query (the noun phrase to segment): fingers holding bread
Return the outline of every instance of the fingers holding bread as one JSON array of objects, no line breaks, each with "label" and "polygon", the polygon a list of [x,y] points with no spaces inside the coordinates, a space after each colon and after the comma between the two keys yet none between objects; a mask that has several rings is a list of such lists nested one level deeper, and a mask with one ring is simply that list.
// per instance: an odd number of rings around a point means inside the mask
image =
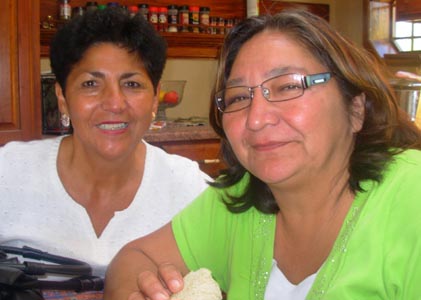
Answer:
[{"label": "fingers holding bread", "polygon": [[179,292],[172,295],[171,298],[173,300],[222,300],[222,294],[219,286],[217,282],[212,278],[211,271],[205,268],[201,268],[196,271],[192,271],[184,277],[184,285],[183,289]]}]

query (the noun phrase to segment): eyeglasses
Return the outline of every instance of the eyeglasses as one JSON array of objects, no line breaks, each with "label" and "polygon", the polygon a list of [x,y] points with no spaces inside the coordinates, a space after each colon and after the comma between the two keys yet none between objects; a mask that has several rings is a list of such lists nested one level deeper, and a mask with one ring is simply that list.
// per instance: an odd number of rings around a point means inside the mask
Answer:
[{"label": "eyeglasses", "polygon": [[321,73],[303,76],[303,75],[294,73],[281,75],[265,80],[259,85],[253,87],[241,86],[228,87],[219,91],[215,94],[215,99],[218,110],[223,113],[230,113],[242,110],[250,106],[253,98],[254,98],[254,90],[257,88],[261,88],[262,94],[265,99],[270,102],[278,102],[285,101],[297,98],[304,94],[304,90],[312,86],[325,83],[331,78],[331,72],[324,72],[326,73]]}]

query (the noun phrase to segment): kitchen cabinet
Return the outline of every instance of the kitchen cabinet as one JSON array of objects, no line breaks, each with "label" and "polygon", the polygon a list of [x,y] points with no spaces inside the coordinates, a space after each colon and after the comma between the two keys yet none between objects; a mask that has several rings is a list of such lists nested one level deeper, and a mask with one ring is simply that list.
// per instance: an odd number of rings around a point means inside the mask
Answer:
[{"label": "kitchen cabinet", "polygon": [[0,0],[0,66],[1,70],[0,75],[0,146],[11,140],[29,140],[41,137],[41,98],[40,94],[39,25],[39,0]]},{"label": "kitchen cabinet", "polygon": [[399,21],[412,20],[421,19],[421,1],[419,0],[396,0],[396,20]]},{"label": "kitchen cabinet", "polygon": [[191,159],[197,162],[202,170],[214,178],[218,176],[220,170],[225,168],[225,166],[220,159],[220,139],[209,125],[205,124],[202,126],[175,126],[169,122],[168,126],[158,130],[150,130],[144,137],[145,141],[159,147],[172,154],[177,154]]},{"label": "kitchen cabinet", "polygon": [[[183,32],[162,32],[162,34],[167,41],[168,45],[168,57],[173,58],[217,58],[224,38],[224,34],[215,34]],[[117,2],[121,5],[136,5],[143,2],[149,4],[149,6],[167,6],[171,4],[180,5],[187,5],[206,6],[210,8],[210,17],[220,17],[226,19],[244,19],[246,16],[246,0],[215,0],[211,1],[207,0],[171,0],[149,1],[121,0]],[[57,19],[58,4],[57,0],[40,0],[40,17],[41,21],[46,20],[49,15]],[[40,39],[41,45],[41,56],[48,56],[49,46],[51,39],[55,32],[55,29],[41,29]],[[85,6],[86,0],[71,0],[72,7]],[[98,2],[98,4],[106,4],[110,1],[103,0]]]},{"label": "kitchen cabinet", "polygon": [[220,147],[220,143],[219,139],[204,139],[206,140],[186,141],[172,141],[156,143],[155,145],[159,146],[167,152],[171,154],[177,154],[188,158],[197,162],[201,170],[209,175],[214,178],[215,178],[219,175],[219,171],[224,168],[224,164],[220,160],[219,155]]}]

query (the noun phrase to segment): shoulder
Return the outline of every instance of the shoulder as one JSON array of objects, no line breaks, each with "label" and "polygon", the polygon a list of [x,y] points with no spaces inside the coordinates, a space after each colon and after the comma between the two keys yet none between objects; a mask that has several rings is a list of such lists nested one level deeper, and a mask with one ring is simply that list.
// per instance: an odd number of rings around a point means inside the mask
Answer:
[{"label": "shoulder", "polygon": [[[227,208],[225,202],[229,202],[230,200],[229,196],[234,196],[242,194],[249,180],[248,176],[246,176],[236,184],[228,188],[223,188],[209,187],[198,197],[183,211],[176,217],[177,221],[181,221],[192,220],[200,223],[207,222],[211,223],[215,222],[222,223],[219,225],[226,226],[235,222],[244,222],[245,226],[252,226],[252,224],[256,218],[256,215],[262,214],[253,207],[242,213],[231,213]],[[206,215],[202,214],[206,210]]]},{"label": "shoulder", "polygon": [[16,141],[10,142],[1,147],[0,148],[0,165],[3,165],[13,163],[25,163],[39,161],[43,161],[52,154],[57,155],[57,154],[62,137],[56,137],[52,138],[40,140],[26,141],[28,142],[20,141]]},{"label": "shoulder", "polygon": [[402,166],[404,166],[406,170],[408,168],[413,171],[421,171],[420,166],[421,168],[421,150],[409,149],[411,150],[406,150],[396,155],[395,154],[394,160],[391,164],[392,169],[394,167],[397,169],[401,169],[402,171]]},{"label": "shoulder", "polygon": [[383,180],[380,185],[383,188],[391,190],[392,189],[399,191],[409,188],[413,191],[417,191],[421,192],[421,184],[419,184],[419,180],[421,177],[421,150],[406,150],[394,156],[393,160],[389,164],[386,168],[384,172]]},{"label": "shoulder", "polygon": [[383,232],[404,232],[412,231],[413,237],[421,235],[421,198],[421,186],[420,182],[421,176],[421,151],[417,150],[408,150],[396,155],[391,163],[386,168],[383,179],[380,183],[365,182],[363,188],[368,192],[362,193],[368,199],[364,209],[370,217],[372,222],[378,221],[383,227]]}]

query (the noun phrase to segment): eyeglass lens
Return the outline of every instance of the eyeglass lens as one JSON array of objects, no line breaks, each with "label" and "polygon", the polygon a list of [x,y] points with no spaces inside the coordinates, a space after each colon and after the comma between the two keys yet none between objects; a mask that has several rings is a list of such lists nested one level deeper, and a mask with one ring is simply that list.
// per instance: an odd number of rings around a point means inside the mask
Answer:
[{"label": "eyeglass lens", "polygon": [[[216,94],[217,104],[220,111],[227,112],[232,112],[244,109],[250,105],[255,93],[255,89],[260,88],[263,96],[266,100],[273,102],[277,102],[289,100],[302,96],[305,88],[309,86],[325,82],[330,79],[330,73],[323,73],[305,76],[293,73],[291,74],[285,74],[269,79],[254,87],[241,86],[231,87],[222,90]],[[309,82],[306,86],[304,84],[305,80]]]}]

